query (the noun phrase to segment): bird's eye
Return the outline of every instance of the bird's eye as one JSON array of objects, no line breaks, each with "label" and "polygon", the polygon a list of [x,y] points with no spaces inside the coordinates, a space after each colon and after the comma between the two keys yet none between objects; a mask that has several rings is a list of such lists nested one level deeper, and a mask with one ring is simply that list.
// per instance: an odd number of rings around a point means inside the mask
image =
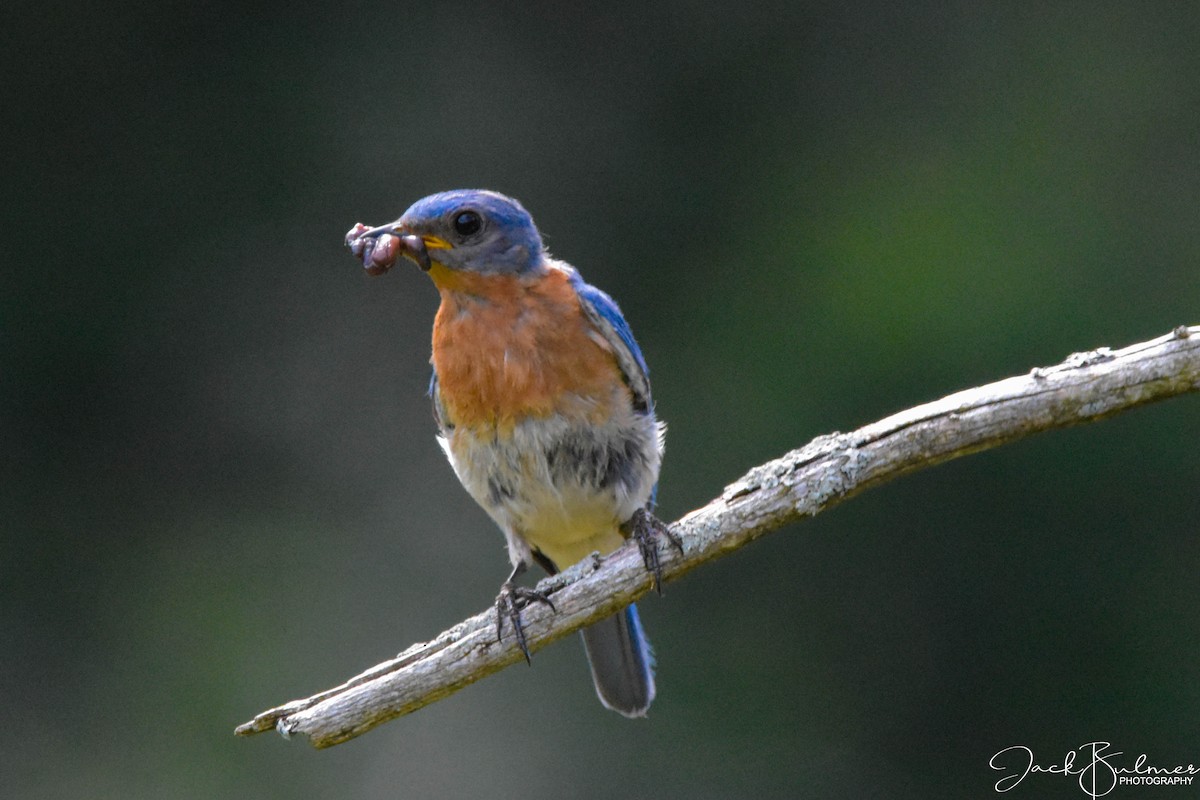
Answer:
[{"label": "bird's eye", "polygon": [[467,210],[456,215],[453,221],[453,226],[456,233],[464,237],[470,236],[478,232],[482,227],[482,220],[478,212]]}]

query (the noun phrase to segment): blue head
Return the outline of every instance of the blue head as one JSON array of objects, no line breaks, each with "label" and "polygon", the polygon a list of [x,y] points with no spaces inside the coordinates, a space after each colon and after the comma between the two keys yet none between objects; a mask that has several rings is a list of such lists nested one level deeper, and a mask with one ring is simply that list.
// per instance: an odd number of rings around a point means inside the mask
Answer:
[{"label": "blue head", "polygon": [[484,190],[455,190],[431,195],[414,203],[389,229],[397,233],[420,237],[431,261],[451,269],[490,274],[514,274],[536,269],[542,262],[544,253],[540,235],[531,217],[518,201],[496,192]]}]

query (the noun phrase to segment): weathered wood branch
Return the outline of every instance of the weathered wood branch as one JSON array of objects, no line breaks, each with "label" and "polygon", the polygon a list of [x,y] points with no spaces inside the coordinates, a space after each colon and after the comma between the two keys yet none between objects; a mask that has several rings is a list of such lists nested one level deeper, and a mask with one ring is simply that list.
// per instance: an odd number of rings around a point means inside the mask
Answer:
[{"label": "weathered wood branch", "polygon": [[[921,468],[1045,431],[1100,419],[1155,401],[1200,389],[1200,326],[1180,327],[1165,336],[1114,351],[1104,348],[1069,356],[1063,363],[965,391],[899,413],[849,433],[833,433],[752,470],[725,489],[720,497],[671,524],[684,543],[683,553],[664,543],[662,549],[664,580],[671,580],[789,523],[816,514],[868,488]],[[384,722],[418,709],[523,659],[511,635],[496,641],[494,611],[487,610],[327,691],[262,712],[235,730],[241,736],[277,729],[282,735],[303,734],[318,748],[342,743]],[[650,592],[652,582],[633,543],[608,556],[584,562],[538,585],[552,596],[557,612],[537,603],[523,611],[530,649],[536,651]]]}]

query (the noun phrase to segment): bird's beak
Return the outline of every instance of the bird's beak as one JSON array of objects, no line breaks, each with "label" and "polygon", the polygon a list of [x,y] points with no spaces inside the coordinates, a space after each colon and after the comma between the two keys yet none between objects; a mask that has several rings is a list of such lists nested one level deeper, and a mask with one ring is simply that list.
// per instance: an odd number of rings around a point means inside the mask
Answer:
[{"label": "bird's beak", "polygon": [[396,235],[397,236],[401,235],[399,223],[394,222],[361,231],[356,238],[375,238],[384,234]]},{"label": "bird's beak", "polygon": [[429,271],[432,265],[425,242],[421,237],[414,234],[405,234],[396,222],[372,228],[359,224],[346,235],[346,243],[354,255],[361,259],[366,270],[373,275],[381,274],[393,266],[398,255],[407,257],[425,271]]}]

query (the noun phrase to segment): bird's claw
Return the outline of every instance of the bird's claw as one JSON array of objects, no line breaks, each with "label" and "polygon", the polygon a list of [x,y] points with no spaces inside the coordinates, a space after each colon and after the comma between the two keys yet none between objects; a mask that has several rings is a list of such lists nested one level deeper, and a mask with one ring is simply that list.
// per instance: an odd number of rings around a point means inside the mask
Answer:
[{"label": "bird's claw", "polygon": [[521,618],[521,610],[536,602],[547,604],[553,612],[557,610],[546,593],[517,585],[511,581],[504,584],[495,601],[497,640],[502,642],[504,621],[507,618],[511,624],[519,647],[528,663],[532,663]]},{"label": "bird's claw", "polygon": [[655,592],[662,595],[662,565],[658,548],[658,540],[660,536],[667,539],[682,555],[684,553],[682,539],[671,530],[669,526],[645,509],[638,509],[622,527],[625,533],[636,541],[646,569],[653,575]]}]

